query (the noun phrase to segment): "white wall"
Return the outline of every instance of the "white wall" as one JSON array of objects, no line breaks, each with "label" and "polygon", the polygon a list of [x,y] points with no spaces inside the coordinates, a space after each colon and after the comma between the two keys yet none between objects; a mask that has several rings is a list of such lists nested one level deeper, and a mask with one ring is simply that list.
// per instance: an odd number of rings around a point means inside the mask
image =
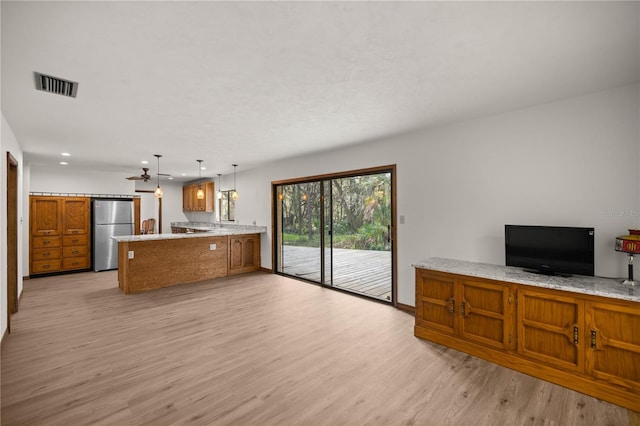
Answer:
[{"label": "white wall", "polygon": [[74,171],[66,166],[59,165],[50,167],[48,166],[34,165],[31,167],[30,186],[30,192],[75,193],[115,195],[135,195],[135,181],[131,181],[124,179],[122,173],[108,173],[92,170]]},{"label": "white wall", "polygon": [[[162,216],[162,233],[171,233],[170,222],[185,222],[186,218],[182,210],[182,183],[166,180],[164,180],[159,183],[163,191],[162,203],[163,207]],[[141,198],[141,220],[152,218],[156,219],[156,225],[155,232],[157,233],[159,228],[158,215],[158,202],[153,194],[144,194]],[[136,190],[155,190],[158,181],[150,182],[136,182]]]},{"label": "white wall", "polygon": [[626,276],[626,256],[613,250],[614,237],[640,225],[640,140],[639,136],[640,92],[637,84],[498,115],[450,125],[324,153],[280,161],[261,168],[238,173],[238,190],[241,196],[236,205],[236,216],[240,223],[257,223],[269,226],[269,232],[262,242],[262,267],[271,268],[271,181],[392,164],[397,164],[397,214],[406,216],[406,224],[398,226],[398,302],[414,306],[414,273],[411,263],[434,256],[504,264],[504,227],[506,223],[540,225],[591,226],[596,228],[596,274],[603,276]]},{"label": "white wall", "polygon": [[[7,287],[7,240],[6,236],[7,220],[7,152],[10,152],[13,157],[18,161],[18,219],[20,223],[28,222],[28,217],[24,216],[25,213],[24,206],[25,195],[23,179],[24,174],[23,167],[23,152],[13,132],[3,114],[1,114],[0,139],[1,166],[0,169],[0,233],[3,237],[0,249],[0,336],[3,336],[7,329],[7,312],[8,308]],[[17,263],[18,287],[18,295],[21,295],[23,288],[23,259],[23,237],[24,233],[23,228],[19,226],[18,231]]]}]

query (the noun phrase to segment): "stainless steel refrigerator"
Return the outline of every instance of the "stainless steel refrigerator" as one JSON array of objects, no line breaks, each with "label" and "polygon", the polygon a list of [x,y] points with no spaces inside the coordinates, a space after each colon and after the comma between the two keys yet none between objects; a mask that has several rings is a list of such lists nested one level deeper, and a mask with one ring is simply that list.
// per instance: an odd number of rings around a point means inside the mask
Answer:
[{"label": "stainless steel refrigerator", "polygon": [[99,271],[117,269],[118,265],[118,243],[110,237],[114,236],[131,235],[134,233],[134,209],[132,200],[98,199],[94,199],[92,208],[93,214],[93,255],[94,271]]}]

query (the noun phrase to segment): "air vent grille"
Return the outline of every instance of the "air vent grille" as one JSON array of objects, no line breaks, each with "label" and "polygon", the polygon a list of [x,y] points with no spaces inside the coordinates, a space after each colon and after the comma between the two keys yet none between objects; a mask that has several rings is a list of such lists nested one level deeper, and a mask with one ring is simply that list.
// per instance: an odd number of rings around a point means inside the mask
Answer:
[{"label": "air vent grille", "polygon": [[36,89],[47,92],[75,98],[77,93],[78,83],[71,81],[35,72],[34,71],[36,83]]}]

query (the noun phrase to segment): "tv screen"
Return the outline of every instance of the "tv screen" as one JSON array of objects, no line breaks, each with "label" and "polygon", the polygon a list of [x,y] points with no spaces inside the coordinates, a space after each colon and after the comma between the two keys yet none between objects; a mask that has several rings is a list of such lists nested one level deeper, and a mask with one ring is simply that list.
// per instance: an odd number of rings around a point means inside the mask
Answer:
[{"label": "tv screen", "polygon": [[594,275],[594,228],[582,227],[539,226],[517,225],[505,225],[505,243],[506,265],[520,267],[533,272],[554,275],[569,276],[574,274],[592,276]]}]

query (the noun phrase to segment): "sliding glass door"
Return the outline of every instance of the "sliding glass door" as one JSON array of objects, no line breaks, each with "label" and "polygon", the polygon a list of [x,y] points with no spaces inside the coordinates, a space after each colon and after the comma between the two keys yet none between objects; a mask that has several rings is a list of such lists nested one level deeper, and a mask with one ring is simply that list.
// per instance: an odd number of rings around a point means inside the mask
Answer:
[{"label": "sliding glass door", "polygon": [[336,175],[314,179],[274,183],[276,241],[275,246],[275,272],[385,301],[393,302],[393,195],[392,190],[393,168],[372,170],[355,174]]}]

